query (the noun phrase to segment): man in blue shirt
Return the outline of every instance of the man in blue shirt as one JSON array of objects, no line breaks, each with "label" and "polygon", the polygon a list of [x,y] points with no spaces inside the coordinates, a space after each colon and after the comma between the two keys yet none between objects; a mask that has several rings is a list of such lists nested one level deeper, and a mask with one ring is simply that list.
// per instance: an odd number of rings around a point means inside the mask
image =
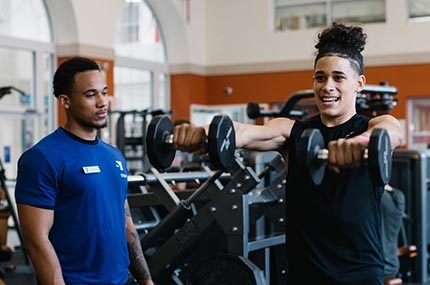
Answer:
[{"label": "man in blue shirt", "polygon": [[67,284],[124,285],[130,282],[129,271],[140,284],[153,285],[151,277],[127,203],[128,171],[125,159],[122,152],[98,138],[97,131],[106,126],[108,113],[108,87],[97,63],[89,59],[76,57],[61,63],[54,76],[54,94],[66,114],[66,123],[44,138],[22,154],[18,162],[18,170],[15,195],[24,245],[30,257],[40,284],[61,285]]}]

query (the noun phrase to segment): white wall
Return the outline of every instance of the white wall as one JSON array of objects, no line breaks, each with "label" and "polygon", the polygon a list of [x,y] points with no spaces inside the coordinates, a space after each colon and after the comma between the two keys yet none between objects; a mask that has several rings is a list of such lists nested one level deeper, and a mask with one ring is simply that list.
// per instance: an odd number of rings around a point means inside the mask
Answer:
[{"label": "white wall", "polygon": [[[148,0],[160,18],[166,42],[168,59],[172,73],[189,71],[202,74],[231,73],[240,73],[283,70],[298,70],[311,68],[316,37],[320,30],[316,29],[294,31],[274,32],[272,26],[272,0],[153,0]],[[114,58],[115,24],[123,0],[47,0],[55,27],[54,33],[59,55],[81,54]],[[409,23],[406,17],[406,0],[387,0],[387,24],[371,24],[363,26],[368,35],[368,43],[364,52],[368,66],[375,65],[422,63],[430,63],[430,40],[428,34],[430,23]],[[190,5],[188,22],[186,5],[187,1]]]},{"label": "white wall", "polygon": [[[298,31],[272,32],[272,13],[271,0],[262,1],[258,0],[218,0],[216,1],[207,1],[207,53],[207,62],[209,66],[225,65],[258,64],[274,63],[275,67],[290,69],[310,68],[309,62],[313,57],[314,47],[319,29],[313,29]],[[406,14],[406,0],[386,0],[387,14],[387,24],[365,24],[364,28],[368,35],[368,42],[364,53],[368,65],[388,64],[393,63],[430,62],[430,39],[428,35],[430,28],[430,22],[424,23],[409,23]]]}]

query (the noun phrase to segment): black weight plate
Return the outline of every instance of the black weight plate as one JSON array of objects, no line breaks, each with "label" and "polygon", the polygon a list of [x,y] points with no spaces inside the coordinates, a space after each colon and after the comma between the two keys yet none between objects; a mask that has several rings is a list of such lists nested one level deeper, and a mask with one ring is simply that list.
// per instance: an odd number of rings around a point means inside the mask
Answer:
[{"label": "black weight plate", "polygon": [[222,115],[216,115],[212,120],[209,127],[208,140],[208,150],[210,159],[215,168],[225,170],[231,164],[235,157],[235,150],[236,146],[235,137],[235,132],[232,120],[228,116]]},{"label": "black weight plate", "polygon": [[391,141],[388,133],[386,129],[378,128],[373,129],[370,137],[368,148],[368,156],[367,160],[369,168],[370,177],[374,185],[381,186],[388,184],[391,177],[392,157],[392,152]]},{"label": "black weight plate", "polygon": [[260,108],[259,104],[254,102],[249,102],[247,106],[247,114],[248,118],[253,119],[255,119],[259,117],[260,115]]},{"label": "black weight plate", "polygon": [[150,162],[155,168],[160,169],[165,169],[169,167],[173,161],[176,151],[171,143],[166,143],[166,140],[169,135],[173,133],[173,124],[169,117],[164,115],[158,115],[153,118],[148,126],[146,140],[147,155]]},{"label": "black weight plate", "polygon": [[299,145],[299,158],[298,163],[300,167],[308,171],[311,178],[315,185],[320,185],[323,179],[325,172],[325,168],[327,163],[317,158],[319,150],[324,148],[324,141],[320,131],[317,129],[306,129],[302,134]]},{"label": "black weight plate", "polygon": [[221,254],[219,255],[215,255],[201,260],[192,272],[185,284],[190,285],[261,285],[266,284],[261,270],[249,260],[241,256],[230,255],[226,254]]}]

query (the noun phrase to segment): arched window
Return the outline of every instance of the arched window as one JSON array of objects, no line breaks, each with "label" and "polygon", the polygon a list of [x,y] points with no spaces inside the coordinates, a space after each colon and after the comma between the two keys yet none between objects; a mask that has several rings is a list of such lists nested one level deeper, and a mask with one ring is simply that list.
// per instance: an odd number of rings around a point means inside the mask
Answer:
[{"label": "arched window", "polygon": [[[163,42],[163,34],[158,21],[148,2],[141,0],[124,0],[120,17],[117,22],[117,29],[115,51],[114,84],[114,94],[111,106],[111,123],[110,142],[118,147],[125,155],[130,173],[145,172],[149,166],[146,156],[145,141],[146,127],[151,114],[155,111],[164,113],[169,111],[170,105],[168,93],[168,78],[165,46]],[[126,144],[127,138],[132,138],[133,143]]]},{"label": "arched window", "polygon": [[2,0],[0,4],[0,63],[0,118],[1,122],[0,135],[0,157],[3,162],[7,177],[14,178],[16,173],[15,167],[17,159],[21,153],[54,127],[55,108],[54,108],[51,83],[54,65],[53,56],[55,46],[52,41],[52,31],[48,14],[43,0]]},{"label": "arched window", "polygon": [[162,32],[157,19],[147,2],[143,0],[124,0],[121,15],[118,20],[117,25],[115,52],[114,85],[115,84],[113,109],[126,110],[163,109],[168,109],[170,106],[169,98],[167,93],[168,79],[167,73],[166,54]]}]

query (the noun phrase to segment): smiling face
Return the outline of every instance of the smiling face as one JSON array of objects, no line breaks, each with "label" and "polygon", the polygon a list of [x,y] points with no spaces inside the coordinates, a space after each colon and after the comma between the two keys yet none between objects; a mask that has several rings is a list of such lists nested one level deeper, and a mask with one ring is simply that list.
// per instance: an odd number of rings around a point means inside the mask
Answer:
[{"label": "smiling face", "polygon": [[359,75],[352,67],[349,59],[333,55],[327,55],[319,59],[315,66],[313,80],[313,88],[315,95],[315,101],[320,113],[323,123],[329,127],[338,125],[343,123],[350,119],[356,112],[356,98],[357,92],[361,91],[365,84],[365,79],[364,75]]}]

